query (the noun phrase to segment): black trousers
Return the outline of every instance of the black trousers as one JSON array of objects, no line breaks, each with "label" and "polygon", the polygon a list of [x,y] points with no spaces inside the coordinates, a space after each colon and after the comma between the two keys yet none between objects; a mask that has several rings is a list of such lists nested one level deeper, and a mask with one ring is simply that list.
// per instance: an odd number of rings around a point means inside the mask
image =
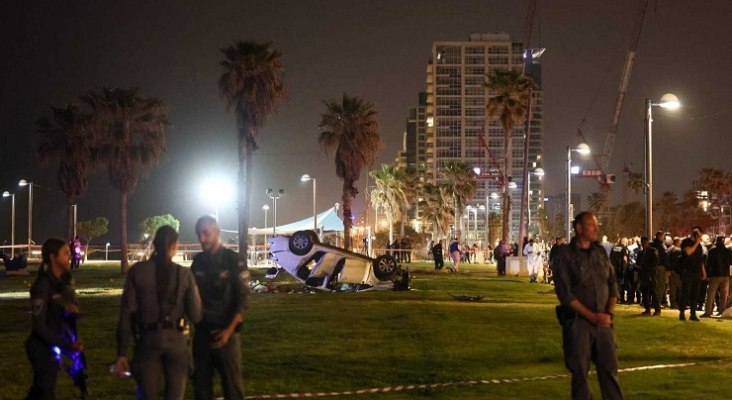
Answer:
[{"label": "black trousers", "polygon": [[497,267],[498,275],[505,275],[506,273],[506,261],[505,257],[498,257],[496,258],[497,262]]},{"label": "black trousers", "polygon": [[646,271],[641,273],[641,288],[643,305],[646,311],[650,311],[651,305],[656,312],[661,310],[659,296],[657,292],[657,279],[655,271]]},{"label": "black trousers", "polygon": [[55,400],[58,373],[61,365],[50,347],[38,339],[32,337],[27,340],[25,345],[28,358],[33,368],[33,384],[25,400]]},{"label": "black trousers", "polygon": [[242,378],[240,337],[238,333],[234,333],[224,347],[219,349],[211,348],[215,335],[204,329],[197,329],[193,343],[193,352],[195,367],[193,378],[196,400],[214,400],[213,383],[214,373],[218,372],[221,377],[225,400],[245,400]]},{"label": "black trousers", "polygon": [[695,273],[684,271],[681,276],[682,286],[682,294],[679,303],[679,309],[682,314],[689,307],[691,315],[696,315],[698,301],[699,299],[699,293],[702,280],[701,273]]},{"label": "black trousers", "polygon": [[441,270],[444,266],[444,260],[441,254],[440,256],[438,256],[434,257],[435,269],[436,270]]},{"label": "black trousers", "polygon": [[591,361],[595,364],[603,400],[621,400],[623,396],[619,385],[617,373],[618,367],[615,338],[613,328],[609,327],[599,327],[583,319],[575,319],[566,322],[563,326],[563,346],[566,366],[572,375],[571,386],[572,400],[592,400],[588,377]]}]

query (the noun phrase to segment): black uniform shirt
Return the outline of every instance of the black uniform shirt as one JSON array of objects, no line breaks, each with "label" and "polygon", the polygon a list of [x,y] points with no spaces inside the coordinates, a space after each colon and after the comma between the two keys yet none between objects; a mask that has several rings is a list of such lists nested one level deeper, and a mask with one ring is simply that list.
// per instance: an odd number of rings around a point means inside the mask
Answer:
[{"label": "black uniform shirt", "polygon": [[669,270],[678,273],[682,272],[681,271],[681,262],[682,252],[681,247],[673,246],[668,248]]},{"label": "black uniform shirt", "polygon": [[72,344],[62,336],[67,327],[64,317],[66,312],[64,308],[67,304],[78,305],[73,280],[68,272],[63,274],[59,280],[49,269],[35,281],[30,290],[32,306],[32,336],[40,340],[50,347],[55,346],[67,350],[71,350]]},{"label": "black uniform shirt", "polygon": [[684,252],[686,248],[693,247],[695,242],[691,238],[687,238],[682,241],[681,247],[682,251],[681,266],[681,271],[701,275],[703,263],[704,263],[704,252],[702,243],[698,244],[694,252],[688,256]]},{"label": "black uniform shirt", "polygon": [[441,258],[443,255],[443,249],[442,244],[441,244],[437,243],[439,244],[434,245],[432,249],[432,253],[435,258]]},{"label": "black uniform shirt", "polygon": [[732,262],[730,255],[730,251],[723,245],[718,245],[709,250],[707,264],[708,277],[730,277],[730,266]]},{"label": "black uniform shirt", "polygon": [[573,300],[577,300],[592,312],[602,313],[607,311],[606,307],[611,297],[618,298],[618,291],[616,275],[605,250],[599,243],[593,243],[589,249],[581,249],[576,246],[575,239],[570,244],[561,248],[558,252],[553,267],[556,293],[562,305],[569,306]]},{"label": "black uniform shirt", "polygon": [[659,258],[658,265],[663,267],[667,270],[670,270],[669,259],[668,260],[667,248],[664,242],[658,239],[654,239],[651,246],[657,250]]},{"label": "black uniform shirt", "polygon": [[195,256],[191,268],[194,274],[201,296],[204,310],[202,323],[209,329],[222,329],[229,325],[235,315],[248,309],[248,290],[249,273],[244,259],[235,252],[222,246],[217,253],[212,255],[205,252],[200,253]]},{"label": "black uniform shirt", "polygon": [[628,250],[626,246],[620,244],[613,247],[610,254],[610,260],[612,264],[615,268],[617,272],[622,272],[627,265]]}]

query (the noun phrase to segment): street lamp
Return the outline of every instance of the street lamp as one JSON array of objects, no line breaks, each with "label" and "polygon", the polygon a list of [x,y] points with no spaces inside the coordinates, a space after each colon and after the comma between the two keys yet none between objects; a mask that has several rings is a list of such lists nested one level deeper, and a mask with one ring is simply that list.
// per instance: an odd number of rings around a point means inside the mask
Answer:
[{"label": "street lamp", "polygon": [[572,148],[568,145],[566,149],[567,153],[566,178],[566,233],[567,241],[571,241],[571,222],[572,218],[571,211],[571,185],[572,165],[571,167],[572,159],[572,152],[576,152],[583,156],[589,155],[591,151],[589,147],[586,143],[582,143],[576,147],[578,148]]},{"label": "street lamp", "polygon": [[316,178],[311,176],[307,174],[303,174],[300,181],[305,182],[311,180],[312,180],[313,184],[313,209],[314,227],[314,231],[318,231],[317,221],[316,198]]},{"label": "street lamp", "polygon": [[29,190],[29,198],[28,221],[28,256],[30,257],[31,253],[32,235],[32,221],[33,199],[33,183],[29,182],[22,178],[19,182],[20,187],[28,186]]},{"label": "street lamp", "polygon": [[646,201],[646,235],[651,238],[653,213],[652,208],[653,203],[652,188],[652,107],[656,107],[667,108],[672,110],[680,107],[680,103],[677,97],[670,93],[662,95],[660,102],[655,103],[650,99],[645,99],[645,172],[645,177],[646,183],[645,187]]},{"label": "street lamp", "polygon": [[273,237],[277,236],[276,235],[277,217],[277,200],[284,195],[284,189],[279,189],[276,195],[273,190],[270,188],[266,190],[266,194],[273,200]]},{"label": "street lamp", "polygon": [[6,191],[1,195],[4,197],[11,197],[12,201],[11,216],[11,257],[14,258],[15,234],[15,194]]},{"label": "street lamp", "polygon": [[[530,230],[531,222],[531,194],[532,196],[531,187],[531,178],[529,175],[527,182],[527,193],[528,197],[527,206],[527,234]],[[540,180],[545,175],[545,171],[540,167],[533,170],[533,175],[537,176]]]},{"label": "street lamp", "polygon": [[205,182],[202,186],[202,196],[205,201],[213,205],[214,217],[219,223],[219,208],[225,201],[229,201],[233,196],[234,191],[230,183],[223,179],[217,179]]},{"label": "street lamp", "polygon": [[[469,205],[465,208],[468,210],[468,217],[471,212],[475,213],[474,214],[474,223],[473,236],[473,240],[477,241],[478,240],[477,231],[477,215],[479,210],[481,211],[486,210],[486,207],[483,205],[473,207],[473,206]],[[470,222],[468,218],[468,232],[470,229]]]}]

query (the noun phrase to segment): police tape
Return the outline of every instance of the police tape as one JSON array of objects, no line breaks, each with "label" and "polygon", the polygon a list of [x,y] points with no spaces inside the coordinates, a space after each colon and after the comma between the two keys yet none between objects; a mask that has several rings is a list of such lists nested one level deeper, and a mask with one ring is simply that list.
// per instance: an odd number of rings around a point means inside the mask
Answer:
[{"label": "police tape", "polygon": [[[354,391],[330,392],[290,393],[247,396],[246,399],[251,400],[285,399],[304,398],[313,398],[347,396],[374,394],[378,394],[416,390],[443,388],[454,386],[465,386],[488,385],[506,384],[533,381],[541,381],[565,378],[569,378],[571,374],[559,374],[536,377],[528,377],[508,379],[494,379],[439,383],[407,385],[392,386],[388,387],[356,390]],[[621,373],[633,372],[664,369],[672,369],[689,367],[713,363],[720,363],[732,360],[732,358],[724,358],[715,360],[674,364],[663,364],[624,368],[617,371]],[[589,374],[597,374],[594,370]],[[216,400],[223,400],[223,398],[219,398]]]}]

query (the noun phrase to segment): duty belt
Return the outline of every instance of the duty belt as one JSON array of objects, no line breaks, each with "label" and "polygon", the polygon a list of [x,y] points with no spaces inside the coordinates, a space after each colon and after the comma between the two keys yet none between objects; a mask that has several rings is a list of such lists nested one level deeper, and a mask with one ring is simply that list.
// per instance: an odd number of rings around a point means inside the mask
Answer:
[{"label": "duty belt", "polygon": [[175,321],[169,321],[169,320],[157,322],[152,323],[144,324],[142,326],[144,332],[161,331],[167,329],[177,329],[183,331],[186,325],[184,319],[180,319]]}]

